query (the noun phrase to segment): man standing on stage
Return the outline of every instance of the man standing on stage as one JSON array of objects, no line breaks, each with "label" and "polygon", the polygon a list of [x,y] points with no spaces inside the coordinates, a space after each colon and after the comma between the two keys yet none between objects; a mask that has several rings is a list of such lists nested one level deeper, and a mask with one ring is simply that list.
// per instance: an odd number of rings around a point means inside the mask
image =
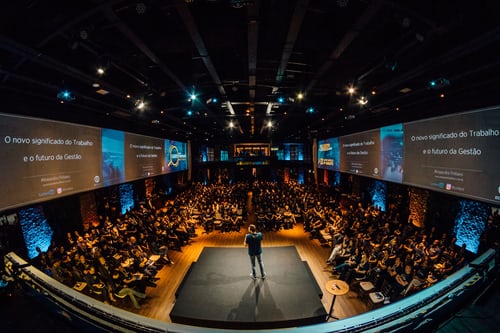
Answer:
[{"label": "man standing on stage", "polygon": [[251,278],[256,279],[255,259],[257,259],[260,268],[261,276],[264,279],[266,276],[264,269],[262,258],[262,249],[261,245],[262,239],[262,233],[258,232],[255,225],[251,224],[248,229],[250,232],[245,235],[244,245],[248,247],[248,253],[250,257],[252,271]]}]

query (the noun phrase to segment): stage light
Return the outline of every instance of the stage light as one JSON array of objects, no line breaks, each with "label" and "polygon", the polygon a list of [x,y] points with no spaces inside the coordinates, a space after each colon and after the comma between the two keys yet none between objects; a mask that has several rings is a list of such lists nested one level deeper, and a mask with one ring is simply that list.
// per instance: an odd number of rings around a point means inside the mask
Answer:
[{"label": "stage light", "polygon": [[363,96],[358,99],[358,103],[361,105],[366,105],[368,102],[367,98]]},{"label": "stage light", "polygon": [[144,101],[145,100],[137,100],[135,104],[135,105],[138,110],[142,110],[144,109],[146,105]]},{"label": "stage light", "polygon": [[234,124],[233,121],[230,121],[228,126],[230,127],[228,128],[234,128]]},{"label": "stage light", "polygon": [[306,113],[311,114],[315,112],[315,108],[313,107],[308,107],[306,111]]},{"label": "stage light", "polygon": [[190,109],[189,108],[186,112],[186,115],[190,117],[191,116],[193,115],[193,111]]},{"label": "stage light", "polygon": [[57,98],[63,101],[71,101],[75,100],[75,98],[71,91],[67,90],[63,90],[65,91],[62,91],[57,94]]},{"label": "stage light", "polygon": [[269,128],[272,128],[273,124],[271,120],[269,120],[267,124],[268,129]]},{"label": "stage light", "polygon": [[428,84],[431,89],[440,89],[450,85],[450,81],[448,79],[444,78],[437,78],[439,79],[430,80]]},{"label": "stage light", "polygon": [[283,96],[279,96],[277,99],[278,103],[282,104],[283,103],[285,102],[285,98]]},{"label": "stage light", "polygon": [[297,98],[299,101],[303,99],[304,98],[304,94],[301,92],[300,91],[297,95]]},{"label": "stage light", "polygon": [[105,74],[105,70],[104,67],[100,66],[98,67],[97,67],[96,71],[99,76],[101,76]]},{"label": "stage light", "polygon": [[217,103],[218,101],[219,100],[215,97],[212,98],[212,103]]}]

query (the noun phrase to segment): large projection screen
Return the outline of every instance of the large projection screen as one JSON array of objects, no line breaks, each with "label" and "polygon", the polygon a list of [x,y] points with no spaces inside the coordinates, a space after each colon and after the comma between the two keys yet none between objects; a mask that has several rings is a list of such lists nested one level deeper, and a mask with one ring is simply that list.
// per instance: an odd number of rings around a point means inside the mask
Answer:
[{"label": "large projection screen", "polygon": [[404,124],[405,150],[405,171],[403,180],[405,184],[428,188],[434,190],[448,192],[455,195],[464,196],[496,204],[500,204],[500,107],[413,122]]},{"label": "large projection screen", "polygon": [[500,106],[473,111],[388,126],[364,132],[319,141],[318,160],[318,168],[333,170],[334,148],[338,139],[340,150],[340,171],[447,193],[499,205],[500,197]]},{"label": "large projection screen", "polygon": [[0,114],[0,133],[1,137],[0,150],[0,177],[3,188],[3,193],[0,197],[0,210],[12,208],[20,205],[48,200],[58,197],[93,189],[103,186],[101,167],[101,130],[97,128],[39,119]]},{"label": "large projection screen", "polygon": [[381,178],[380,161],[380,140],[379,129],[368,131],[340,137],[340,171],[377,178]]},{"label": "large projection screen", "polygon": [[164,154],[164,140],[158,138],[139,135],[129,133],[125,133],[125,143],[124,147],[125,157],[125,175],[126,181],[130,181],[141,178],[151,177],[166,173],[166,168],[164,163],[165,159]]}]

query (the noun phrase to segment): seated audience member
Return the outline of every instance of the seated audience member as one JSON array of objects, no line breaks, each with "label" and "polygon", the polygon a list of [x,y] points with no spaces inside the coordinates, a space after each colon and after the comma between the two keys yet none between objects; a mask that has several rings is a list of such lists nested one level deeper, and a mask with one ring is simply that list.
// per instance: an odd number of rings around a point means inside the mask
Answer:
[{"label": "seated audience member", "polygon": [[113,296],[109,294],[108,290],[104,282],[96,271],[94,266],[90,266],[89,270],[85,272],[84,278],[91,292],[98,295],[103,295],[104,301],[109,303],[115,300]]},{"label": "seated audience member", "polygon": [[441,249],[439,245],[439,240],[434,240],[431,246],[427,249],[426,254],[431,261],[431,262],[436,263],[441,254]]},{"label": "seated audience member", "polygon": [[343,252],[343,242],[338,242],[340,243],[335,244],[334,248],[333,248],[329,257],[326,261],[326,263],[331,264],[336,260],[337,256],[341,255]]},{"label": "seated audience member", "polygon": [[133,305],[137,309],[141,308],[136,298],[137,297],[142,298],[142,299],[146,298],[146,294],[137,290],[133,287],[138,285],[139,276],[130,274],[119,264],[114,271],[112,277],[115,286],[114,291],[115,295],[120,298],[129,297]]},{"label": "seated audience member", "polygon": [[396,296],[400,296],[403,291],[405,291],[408,286],[413,279],[414,274],[413,270],[413,266],[409,264],[406,264],[402,272],[396,274],[395,279],[395,283],[393,284],[394,290]]},{"label": "seated audience member", "polygon": [[361,258],[359,262],[354,269],[354,278],[359,281],[365,279],[368,273],[369,265],[366,253],[362,252]]}]

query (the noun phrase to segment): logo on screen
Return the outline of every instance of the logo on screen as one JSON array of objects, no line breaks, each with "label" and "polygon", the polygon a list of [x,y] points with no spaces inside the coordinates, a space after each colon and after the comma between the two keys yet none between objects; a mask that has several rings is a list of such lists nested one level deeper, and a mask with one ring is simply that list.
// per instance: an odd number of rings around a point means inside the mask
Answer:
[{"label": "logo on screen", "polygon": [[58,187],[56,191],[58,193],[56,194],[61,194],[63,192],[63,188],[62,187]]},{"label": "logo on screen", "polygon": [[446,190],[452,190],[452,184],[447,183],[446,186]]},{"label": "logo on screen", "polygon": [[176,146],[172,145],[170,147],[170,159],[168,163],[168,166],[172,166],[177,167],[179,163],[179,154],[178,149]]}]

